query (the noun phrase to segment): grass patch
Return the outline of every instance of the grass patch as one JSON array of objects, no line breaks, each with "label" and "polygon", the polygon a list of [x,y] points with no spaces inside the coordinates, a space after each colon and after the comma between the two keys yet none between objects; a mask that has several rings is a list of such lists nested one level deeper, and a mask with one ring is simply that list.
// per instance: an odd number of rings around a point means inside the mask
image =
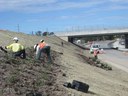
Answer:
[{"label": "grass patch", "polygon": [[105,70],[112,70],[112,67],[110,66],[106,63],[102,62],[98,59],[94,57],[87,57],[83,55],[79,54],[77,54],[81,57],[82,57],[84,61],[88,64],[101,68]]}]

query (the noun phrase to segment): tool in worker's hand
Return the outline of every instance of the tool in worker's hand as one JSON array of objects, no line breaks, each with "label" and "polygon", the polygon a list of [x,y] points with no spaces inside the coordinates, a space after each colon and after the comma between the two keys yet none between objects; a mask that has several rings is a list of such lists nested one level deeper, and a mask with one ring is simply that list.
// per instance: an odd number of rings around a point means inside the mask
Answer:
[{"label": "tool in worker's hand", "polygon": [[7,53],[7,49],[6,51],[1,45],[0,48],[0,49],[6,53]]}]

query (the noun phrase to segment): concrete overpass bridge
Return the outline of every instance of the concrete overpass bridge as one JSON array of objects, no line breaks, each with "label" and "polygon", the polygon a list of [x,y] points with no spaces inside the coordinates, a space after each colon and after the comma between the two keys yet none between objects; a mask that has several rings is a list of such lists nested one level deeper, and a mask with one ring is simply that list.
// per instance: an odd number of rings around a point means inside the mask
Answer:
[{"label": "concrete overpass bridge", "polygon": [[90,40],[98,41],[99,40],[112,40],[116,37],[117,38],[123,38],[125,41],[125,47],[128,48],[128,28],[122,28],[120,29],[111,29],[97,30],[82,31],[68,32],[62,32],[55,34],[58,36],[63,39],[67,41],[72,42],[76,39],[82,39],[87,41]]}]

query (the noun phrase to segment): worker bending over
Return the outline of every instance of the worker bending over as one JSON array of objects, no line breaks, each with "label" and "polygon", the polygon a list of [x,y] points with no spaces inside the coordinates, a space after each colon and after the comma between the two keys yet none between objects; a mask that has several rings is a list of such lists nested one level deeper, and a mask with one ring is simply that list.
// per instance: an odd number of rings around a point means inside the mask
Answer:
[{"label": "worker bending over", "polygon": [[42,54],[43,57],[44,53],[46,53],[48,60],[49,64],[50,63],[52,62],[50,54],[50,46],[46,43],[45,42],[43,39],[39,41],[41,42],[39,43],[34,46],[36,48],[34,48],[36,51],[36,59],[38,59],[39,60]]},{"label": "worker bending over", "polygon": [[13,38],[14,43],[10,44],[9,46],[5,46],[6,49],[10,49],[12,51],[12,55],[14,58],[18,56],[24,59],[26,58],[26,55],[24,46],[17,42],[20,40],[16,37]]}]

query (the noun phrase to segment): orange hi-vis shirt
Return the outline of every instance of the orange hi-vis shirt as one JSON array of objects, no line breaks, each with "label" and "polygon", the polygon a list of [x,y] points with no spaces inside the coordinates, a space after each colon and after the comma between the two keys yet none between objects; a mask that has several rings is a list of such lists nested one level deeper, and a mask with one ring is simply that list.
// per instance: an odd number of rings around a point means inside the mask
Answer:
[{"label": "orange hi-vis shirt", "polygon": [[94,50],[94,56],[97,56],[98,52],[97,50]]},{"label": "orange hi-vis shirt", "polygon": [[39,48],[43,48],[47,45],[46,44],[45,42],[41,43],[38,44]]}]

